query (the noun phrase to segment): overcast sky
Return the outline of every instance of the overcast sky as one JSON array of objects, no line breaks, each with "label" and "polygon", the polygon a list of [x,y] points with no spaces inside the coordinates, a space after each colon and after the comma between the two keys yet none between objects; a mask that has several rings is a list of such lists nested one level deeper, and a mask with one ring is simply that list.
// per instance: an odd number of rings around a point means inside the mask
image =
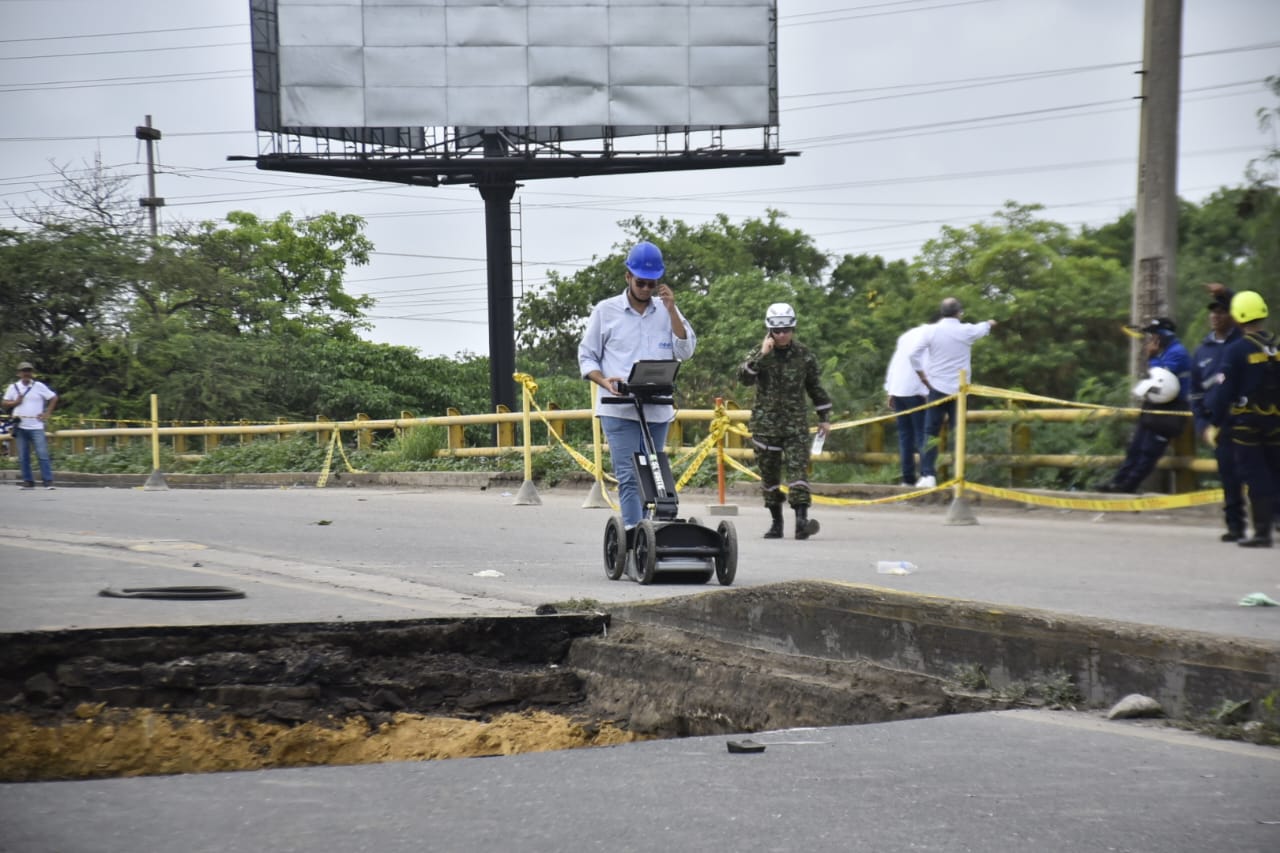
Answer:
[{"label": "overcast sky", "polygon": [[[530,182],[518,190],[517,287],[537,288],[551,269],[568,274],[611,250],[623,237],[617,221],[637,215],[699,222],[722,212],[737,220],[780,209],[824,251],[909,258],[945,224],[964,226],[988,217],[1007,200],[1045,205],[1047,217],[1073,225],[1105,223],[1133,207],[1136,183],[1143,0],[785,0],[780,4],[779,61],[782,145],[801,154],[783,166]],[[148,113],[161,132],[157,194],[168,200],[161,221],[218,219],[239,208],[268,218],[289,210],[300,216],[331,210],[365,216],[376,252],[370,265],[349,271],[348,290],[377,296],[371,340],[415,347],[425,356],[487,351],[483,205],[477,191],[469,187],[421,188],[264,172],[226,157],[255,154],[248,0],[0,0],[0,227],[22,227],[9,208],[28,207],[56,178],[50,163],[77,168],[95,159],[135,179],[137,196],[146,195],[145,150],[133,135]],[[1280,72],[1280,3],[1275,0],[1184,0],[1179,194],[1197,201],[1221,186],[1242,184],[1248,162],[1279,142],[1259,131],[1256,112],[1278,106],[1262,80]]]}]

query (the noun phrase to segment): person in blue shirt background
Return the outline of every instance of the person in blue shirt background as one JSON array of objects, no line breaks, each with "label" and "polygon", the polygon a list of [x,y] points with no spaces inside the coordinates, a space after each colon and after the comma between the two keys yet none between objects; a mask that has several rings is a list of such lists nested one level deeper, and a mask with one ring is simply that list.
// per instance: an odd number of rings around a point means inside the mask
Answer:
[{"label": "person in blue shirt background", "polygon": [[[1136,493],[1141,484],[1152,472],[1172,440],[1182,433],[1190,419],[1183,416],[1150,414],[1144,411],[1126,450],[1126,457],[1121,467],[1108,482],[1099,487],[1099,491],[1114,493]],[[1168,317],[1157,317],[1140,329],[1145,335],[1144,346],[1149,368],[1165,368],[1177,378],[1180,388],[1176,399],[1160,407],[1166,411],[1188,411],[1191,386],[1191,360],[1187,351],[1176,335],[1176,324]],[[1151,410],[1150,404],[1145,404],[1143,410]]]},{"label": "person in blue shirt background", "polygon": [[1231,315],[1232,291],[1219,284],[1208,284],[1212,299],[1208,306],[1210,330],[1193,355],[1190,400],[1197,437],[1213,448],[1224,496],[1223,508],[1226,532],[1221,535],[1222,542],[1235,542],[1245,538],[1246,521],[1243,484],[1235,463],[1233,446],[1229,440],[1216,441],[1216,428],[1212,426],[1211,406],[1218,387],[1218,379],[1227,347],[1243,336]]},{"label": "person in blue shirt background", "polygon": [[1249,504],[1254,527],[1254,537],[1238,540],[1238,546],[1250,548],[1271,548],[1276,495],[1280,490],[1280,356],[1275,335],[1264,328],[1269,311],[1264,299],[1255,291],[1243,291],[1232,297],[1231,312],[1243,335],[1227,347],[1217,379],[1219,385],[1211,399],[1211,417],[1213,424],[1221,428],[1220,440],[1232,445],[1235,463],[1248,488]]}]

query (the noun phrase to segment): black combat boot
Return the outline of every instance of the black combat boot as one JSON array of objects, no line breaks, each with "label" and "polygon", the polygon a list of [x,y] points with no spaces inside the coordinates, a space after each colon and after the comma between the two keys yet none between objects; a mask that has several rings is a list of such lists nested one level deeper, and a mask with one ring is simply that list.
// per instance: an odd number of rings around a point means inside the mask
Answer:
[{"label": "black combat boot", "polygon": [[775,539],[782,538],[783,534],[783,518],[782,507],[779,505],[772,505],[768,507],[772,517],[772,522],[770,527],[763,538],[770,539]]},{"label": "black combat boot", "polygon": [[1241,547],[1252,548],[1271,548],[1273,544],[1272,535],[1273,513],[1273,501],[1269,498],[1258,498],[1251,500],[1251,511],[1253,518],[1255,532],[1252,538],[1242,538],[1236,544]]},{"label": "black combat boot", "polygon": [[796,525],[795,538],[799,540],[804,540],[819,532],[820,526],[817,520],[808,518],[808,506],[795,506]]}]

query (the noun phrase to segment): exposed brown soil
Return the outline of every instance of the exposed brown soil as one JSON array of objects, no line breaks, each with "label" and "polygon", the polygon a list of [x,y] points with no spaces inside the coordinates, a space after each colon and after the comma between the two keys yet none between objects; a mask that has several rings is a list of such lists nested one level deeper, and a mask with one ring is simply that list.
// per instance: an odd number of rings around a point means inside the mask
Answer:
[{"label": "exposed brown soil", "polygon": [[643,739],[609,722],[586,723],[545,711],[503,714],[487,721],[399,713],[373,728],[363,716],[291,725],[228,715],[207,719],[147,709],[112,709],[86,704],[76,709],[76,720],[53,725],[36,722],[24,714],[0,715],[0,780],[7,782],[169,774],[325,765],[341,765],[502,755],[624,743]]},{"label": "exposed brown soil", "polygon": [[488,756],[624,743],[648,738],[749,732],[798,726],[839,725],[916,718],[990,708],[993,700],[968,694],[943,679],[885,668],[864,660],[840,661],[764,651],[669,627],[622,622],[605,632],[604,617],[549,617],[327,625],[228,626],[14,635],[0,649],[0,696],[13,697],[0,702],[0,781],[90,778]]}]

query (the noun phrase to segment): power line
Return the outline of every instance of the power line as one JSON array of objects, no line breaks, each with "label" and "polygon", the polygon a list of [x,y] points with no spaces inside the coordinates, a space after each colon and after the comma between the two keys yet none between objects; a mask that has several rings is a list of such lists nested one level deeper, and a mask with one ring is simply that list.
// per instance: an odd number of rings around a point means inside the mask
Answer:
[{"label": "power line", "polygon": [[34,59],[67,58],[130,54],[194,50],[200,49],[232,47],[245,48],[245,41],[237,42],[208,44],[168,46],[97,51],[76,52],[38,55],[24,55],[0,57],[0,61],[10,61]]},{"label": "power line", "polygon": [[60,40],[102,38],[158,34],[163,33],[184,32],[233,28],[239,29],[248,26],[243,23],[233,24],[197,26],[186,27],[164,28],[118,32],[52,36],[0,39],[0,44],[11,43],[54,41]]},{"label": "power line", "polygon": [[[830,23],[848,20],[853,20],[904,14],[980,4],[990,2],[992,0],[960,0],[960,2],[953,2],[930,6],[922,6],[909,9],[887,11],[827,18],[809,21],[796,21],[787,23],[780,20],[779,27],[791,27]],[[839,14],[835,13],[809,13],[812,14]],[[860,7],[851,7],[855,10]]]},{"label": "power line", "polygon": [[219,80],[247,79],[252,76],[249,70],[239,70],[229,69],[225,70],[108,78],[99,78],[87,80],[47,81],[0,85],[0,94],[36,91],[57,91],[75,89],[100,88],[214,81]]}]

